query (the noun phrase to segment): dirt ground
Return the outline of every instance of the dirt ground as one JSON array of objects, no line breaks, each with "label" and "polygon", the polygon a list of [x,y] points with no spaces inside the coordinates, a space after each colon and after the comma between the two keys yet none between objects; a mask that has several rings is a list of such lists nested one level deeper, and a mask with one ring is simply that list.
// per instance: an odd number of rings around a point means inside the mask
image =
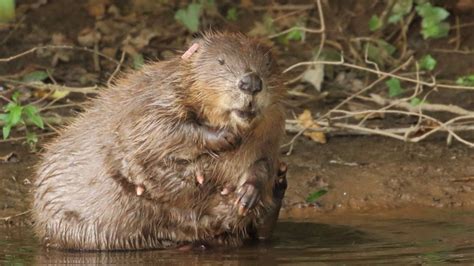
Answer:
[{"label": "dirt ground", "polygon": [[[376,136],[328,135],[328,143],[322,144],[316,143],[303,136],[296,139],[291,156],[283,155],[283,160],[289,164],[288,179],[289,185],[281,217],[303,216],[310,209],[318,212],[353,211],[376,212],[377,210],[416,206],[437,208],[474,207],[474,150],[456,142],[448,147],[445,136],[435,136],[420,143],[405,143],[401,141]],[[157,8],[122,0],[107,1],[109,8],[103,19],[98,19],[113,33],[103,34],[98,50],[119,61],[120,50],[126,47],[140,53],[147,60],[162,60],[183,48],[191,35],[173,19],[174,4],[169,3]],[[97,19],[91,13],[91,7],[80,1],[39,1],[17,1],[20,7],[18,25],[0,30],[0,58],[6,58],[31,48],[46,45],[78,45],[78,36],[89,36],[87,31],[97,26]],[[55,70],[48,81],[78,87],[105,84],[117,65],[103,58],[98,64],[92,53],[78,50],[53,50],[48,52],[35,53],[4,63],[0,62],[0,77],[15,77],[32,70],[45,69]],[[38,153],[33,153],[20,141],[0,141],[0,175],[0,217],[16,214],[29,209],[31,182],[34,178],[33,167],[38,160]],[[381,8],[372,1],[331,1],[330,7],[326,3],[324,9],[327,20],[327,38],[337,40],[349,36],[364,36],[369,34],[367,24],[372,11],[362,7],[373,6],[375,11]],[[326,77],[322,90],[329,93],[323,96],[307,84],[301,83],[290,87],[300,86],[304,93],[315,96],[311,101],[294,96],[289,97],[288,117],[309,108],[313,114],[324,113],[349,94],[343,90],[334,88],[334,81]],[[435,73],[439,79],[451,79],[474,72],[474,56],[470,54],[448,53],[436,53],[439,66]],[[308,35],[305,42],[297,42],[286,45],[275,44],[279,62],[284,68],[303,60],[309,60],[319,41],[319,35]],[[261,18],[263,10],[242,9],[238,22],[230,22],[219,16],[204,20],[205,27],[238,29],[247,32],[252,30]],[[474,108],[474,94],[469,91],[438,90],[432,93],[433,101],[458,104],[465,108]],[[418,35],[412,34],[409,43],[415,54],[449,46],[446,41],[422,41]],[[467,27],[463,29],[462,47],[474,47],[473,27]],[[413,123],[405,118],[389,118],[381,120],[374,120],[374,124],[396,124]],[[83,100],[85,96],[80,93],[74,93],[56,103],[65,105]],[[322,189],[328,191],[314,203],[305,202],[309,194]],[[76,106],[60,108],[58,113],[64,115],[74,115],[82,109]],[[128,53],[124,63],[124,70],[134,64],[133,51]],[[216,11],[223,13],[233,4],[226,0]],[[19,90],[33,98],[38,96],[26,87],[18,86]],[[470,23],[470,15],[462,12],[458,14],[464,23]],[[5,159],[12,151],[17,156],[12,159]],[[14,131],[12,137],[21,137],[23,133]],[[46,138],[40,138],[39,149],[46,142]],[[112,2],[118,9],[119,15],[116,10],[109,10]],[[367,77],[354,75],[360,80],[366,82]],[[287,142],[295,135],[287,133]],[[264,6],[269,4],[263,1],[255,1]],[[336,67],[335,71],[350,72]],[[309,15],[315,17],[317,12],[311,11]],[[308,4],[303,1],[294,1],[298,4]],[[473,134],[468,132],[464,135],[469,138]],[[349,16],[351,20],[340,20]],[[1,87],[10,88],[0,82]],[[150,30],[149,36],[143,32]],[[48,131],[37,132],[42,135]]]}]

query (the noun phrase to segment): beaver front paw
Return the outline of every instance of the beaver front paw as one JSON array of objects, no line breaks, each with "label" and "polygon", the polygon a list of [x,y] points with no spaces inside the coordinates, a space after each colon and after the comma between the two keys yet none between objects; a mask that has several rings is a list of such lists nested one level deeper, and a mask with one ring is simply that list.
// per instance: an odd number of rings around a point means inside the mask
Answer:
[{"label": "beaver front paw", "polygon": [[238,205],[238,212],[239,216],[245,216],[248,212],[251,209],[256,205],[260,198],[260,190],[257,185],[257,184],[253,182],[248,181],[245,183],[238,189],[237,194],[237,199],[235,203]]},{"label": "beaver front paw", "polygon": [[227,151],[235,149],[239,146],[241,141],[241,137],[231,131],[225,130],[214,131],[210,130],[206,130],[204,134],[204,146],[211,151],[216,152],[220,152]]},{"label": "beaver front paw", "polygon": [[287,181],[286,177],[287,171],[288,168],[286,163],[282,162],[280,162],[279,168],[278,170],[277,177],[276,177],[273,189],[273,194],[274,200],[278,201],[282,202],[281,201],[284,197],[287,187]]}]

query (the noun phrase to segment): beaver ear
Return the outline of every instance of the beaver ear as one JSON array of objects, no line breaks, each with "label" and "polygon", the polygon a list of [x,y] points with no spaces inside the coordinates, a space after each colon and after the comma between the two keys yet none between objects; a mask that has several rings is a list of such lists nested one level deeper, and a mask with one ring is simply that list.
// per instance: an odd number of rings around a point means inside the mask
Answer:
[{"label": "beaver ear", "polygon": [[194,42],[182,55],[181,58],[185,60],[189,59],[199,48],[200,46],[198,42]]}]

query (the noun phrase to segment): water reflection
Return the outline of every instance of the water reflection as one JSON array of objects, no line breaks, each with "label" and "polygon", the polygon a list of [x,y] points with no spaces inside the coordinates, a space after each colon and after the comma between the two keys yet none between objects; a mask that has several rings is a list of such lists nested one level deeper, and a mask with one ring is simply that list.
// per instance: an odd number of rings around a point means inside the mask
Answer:
[{"label": "water reflection", "polygon": [[182,251],[170,250],[130,252],[66,252],[54,250],[47,250],[39,246],[30,229],[26,227],[0,227],[0,261],[19,265],[40,264],[58,265],[63,264],[109,264],[200,265],[270,265],[289,264],[312,265],[316,262],[323,263],[388,263],[403,264],[444,262],[449,263],[474,261],[474,215],[468,215],[461,219],[452,219],[460,216],[449,216],[433,219],[384,219],[357,217],[347,217],[347,225],[336,225],[342,221],[326,219],[323,223],[301,222],[279,222],[274,240],[267,243],[255,243],[239,249],[217,249],[202,251]]}]

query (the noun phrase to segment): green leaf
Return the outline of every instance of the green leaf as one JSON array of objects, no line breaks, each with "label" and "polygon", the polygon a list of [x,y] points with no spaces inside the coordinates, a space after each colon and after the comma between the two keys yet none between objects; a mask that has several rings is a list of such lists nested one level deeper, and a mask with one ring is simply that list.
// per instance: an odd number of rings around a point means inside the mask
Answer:
[{"label": "green leaf", "polygon": [[4,125],[2,130],[3,138],[4,140],[8,138],[10,134],[11,128],[11,126],[9,125]]},{"label": "green leaf", "polygon": [[6,123],[8,115],[6,114],[0,114],[0,119],[1,121],[5,121]]},{"label": "green leaf", "polygon": [[175,14],[175,19],[184,25],[189,31],[193,32],[197,32],[199,28],[199,19],[201,14],[202,6],[201,4],[197,4],[193,3],[194,4],[189,4],[186,9],[179,9]]},{"label": "green leaf", "polygon": [[31,146],[29,147],[34,147],[38,141],[38,137],[37,137],[36,133],[32,132],[28,132],[30,131],[26,132],[26,142]]},{"label": "green leaf", "polygon": [[7,23],[13,21],[15,18],[15,0],[0,0],[0,23]]},{"label": "green leaf", "polygon": [[22,81],[25,82],[31,83],[32,82],[36,82],[43,81],[49,77],[47,72],[43,71],[35,71],[31,72],[22,77]]},{"label": "green leaf", "polygon": [[20,92],[19,91],[15,91],[12,96],[11,99],[12,97],[13,102],[18,103],[19,101]]},{"label": "green leaf", "polygon": [[449,16],[449,12],[446,10],[440,7],[435,7],[433,6],[429,3],[425,3],[417,6],[416,9],[417,13],[425,20],[429,21],[431,23],[440,22],[444,20]]},{"label": "green leaf", "polygon": [[444,9],[440,7],[435,7],[428,3],[422,3],[424,4],[419,4],[416,8],[417,13],[423,18],[422,23],[422,27],[421,32],[424,39],[433,38],[439,38],[447,36],[449,32],[450,27],[448,22],[442,22],[449,16],[449,12]]},{"label": "green leaf", "polygon": [[296,30],[296,29],[291,31],[286,35],[286,39],[289,40],[299,41],[303,39],[304,35],[304,32],[300,30]]},{"label": "green leaf", "polygon": [[401,88],[400,80],[395,78],[392,78],[385,82],[389,89],[389,96],[391,97],[395,97],[403,93],[404,91],[402,87]]},{"label": "green leaf", "polygon": [[230,21],[237,21],[238,19],[238,13],[237,8],[233,7],[229,9],[228,8],[226,18]]},{"label": "green leaf", "polygon": [[44,125],[42,117],[39,114],[38,110],[35,106],[29,105],[28,105],[24,107],[23,111],[28,118],[38,127],[42,129],[44,129]]},{"label": "green leaf", "polygon": [[144,64],[144,58],[142,54],[137,54],[133,56],[133,65],[132,67],[136,70],[138,70],[142,68]]},{"label": "green leaf", "polygon": [[428,54],[421,58],[420,63],[420,68],[426,70],[431,71],[436,67],[437,61],[429,54]]},{"label": "green leaf", "polygon": [[419,99],[421,98],[415,97],[411,99],[410,104],[411,106],[415,107],[419,105],[424,103],[426,101]]},{"label": "green leaf", "polygon": [[389,16],[388,21],[390,23],[395,23],[399,21],[412,10],[413,6],[413,0],[397,0],[393,7],[391,11],[391,15]]},{"label": "green leaf", "polygon": [[443,22],[438,24],[432,25],[426,27],[422,27],[422,28],[421,32],[424,39],[432,38],[437,39],[435,38],[440,38],[448,36],[450,28],[450,27],[449,23],[445,22]]},{"label": "green leaf", "polygon": [[466,86],[474,86],[474,74],[471,75],[460,77],[456,80],[456,84]]},{"label": "green leaf", "polygon": [[387,19],[388,23],[389,23],[393,24],[399,21],[403,18],[403,15],[399,14],[394,14],[390,16],[389,15],[388,21]]},{"label": "green leaf", "polygon": [[18,105],[16,105],[9,109],[9,111],[7,120],[7,124],[11,126],[14,126],[20,122],[22,113],[23,107]]},{"label": "green leaf", "polygon": [[312,193],[306,198],[306,202],[312,203],[314,202],[322,196],[325,195],[328,191],[324,189],[322,189],[320,190]]},{"label": "green leaf", "polygon": [[18,104],[14,102],[10,102],[4,107],[4,111],[9,112],[13,107],[18,106]]},{"label": "green leaf", "polygon": [[375,62],[380,65],[384,65],[389,62],[390,62],[391,57],[394,53],[396,51],[396,47],[390,44],[383,40],[379,39],[375,40],[376,41],[366,43],[365,48],[363,48],[367,51],[367,55],[370,60]]},{"label": "green leaf", "polygon": [[375,31],[381,28],[383,24],[382,20],[376,15],[374,15],[370,18],[369,23],[369,27],[370,31]]}]

